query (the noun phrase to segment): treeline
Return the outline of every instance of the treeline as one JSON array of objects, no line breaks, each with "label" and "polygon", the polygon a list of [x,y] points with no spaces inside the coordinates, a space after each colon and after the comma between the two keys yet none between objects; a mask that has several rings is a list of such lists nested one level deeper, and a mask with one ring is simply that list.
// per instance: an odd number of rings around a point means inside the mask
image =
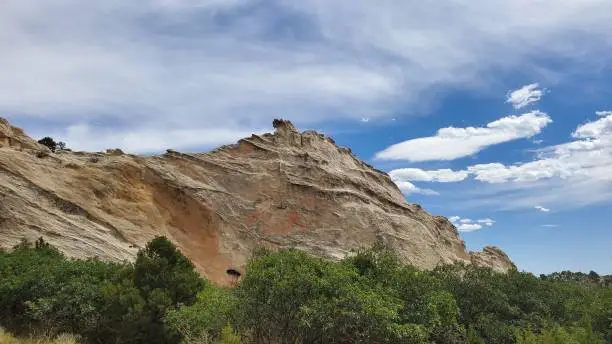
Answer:
[{"label": "treeline", "polygon": [[286,250],[278,252],[257,251],[248,263],[245,275],[236,288],[218,287],[200,277],[191,262],[165,238],[159,236],[140,251],[134,263],[111,263],[94,260],[70,260],[41,239],[33,244],[24,242],[9,252],[0,252],[0,325],[15,335],[26,335],[73,333],[84,343],[428,343],[451,344],[455,343],[580,344],[612,343],[612,288],[605,282],[609,276],[565,273],[537,277],[531,274],[517,271],[501,274],[486,269],[458,264],[425,271],[401,264],[395,256],[381,245],[359,251],[340,262],[332,262],[313,257],[296,250]]}]

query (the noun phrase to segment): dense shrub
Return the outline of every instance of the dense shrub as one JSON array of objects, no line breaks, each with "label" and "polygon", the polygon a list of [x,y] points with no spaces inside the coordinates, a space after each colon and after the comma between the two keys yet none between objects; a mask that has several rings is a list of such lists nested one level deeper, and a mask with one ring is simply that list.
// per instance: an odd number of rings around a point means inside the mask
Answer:
[{"label": "dense shrub", "polygon": [[0,324],[13,333],[20,335],[36,333],[55,334],[64,332],[80,334],[87,341],[102,343],[166,343],[177,341],[165,332],[163,320],[166,310],[184,304],[191,304],[204,282],[194,270],[190,262],[164,238],[155,238],[139,255],[135,264],[102,262],[97,260],[68,260],[59,251],[40,240],[32,247],[25,241],[9,253],[0,253]]},{"label": "dense shrub", "polygon": [[52,138],[50,137],[45,137],[39,140],[38,139],[38,143],[43,145],[47,147],[51,152],[55,152],[59,149],[60,150],[65,150],[66,148],[66,143],[61,141],[57,142]]},{"label": "dense shrub", "polygon": [[31,245],[25,241],[9,252],[0,252],[0,324],[10,332],[22,336],[41,334],[52,337],[61,333],[73,333],[86,343],[325,343],[406,343],[481,344],[485,343],[540,344],[548,343],[575,344],[612,343],[612,289],[608,283],[609,276],[565,272],[537,277],[517,270],[502,275],[491,270],[459,264],[439,267],[429,272],[400,264],[398,259],[382,245],[358,251],[340,262],[330,262],[293,249],[278,252],[258,251],[249,262],[243,279],[235,289],[216,286],[200,278],[189,260],[164,237],[153,240],[139,252],[135,263],[109,263],[96,260],[69,260],[42,239]]},{"label": "dense shrub", "polygon": [[38,143],[45,146],[50,149],[53,153],[54,152],[57,150],[57,143],[53,138],[49,137],[45,137],[39,140],[38,139]]}]

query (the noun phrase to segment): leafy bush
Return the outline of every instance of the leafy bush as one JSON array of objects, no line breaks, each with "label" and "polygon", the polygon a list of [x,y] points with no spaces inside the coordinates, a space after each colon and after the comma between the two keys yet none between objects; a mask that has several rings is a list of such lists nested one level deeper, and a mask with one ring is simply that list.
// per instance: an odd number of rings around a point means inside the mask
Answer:
[{"label": "leafy bush", "polygon": [[165,330],[163,320],[166,310],[184,304],[190,304],[204,282],[197,274],[189,261],[164,238],[156,238],[141,252],[135,264],[102,262],[97,260],[68,260],[56,249],[41,240],[37,241],[33,247],[25,241],[8,253],[0,253],[0,323],[10,331],[19,335],[38,333],[58,334],[63,332],[79,334],[87,341],[109,343],[167,343],[176,341]]},{"label": "leafy bush", "polygon": [[234,289],[217,286],[200,278],[191,262],[165,237],[154,239],[138,253],[135,263],[111,263],[94,260],[69,260],[42,239],[32,244],[24,241],[9,252],[0,251],[0,324],[12,333],[24,337],[40,334],[52,338],[61,333],[74,333],[85,343],[322,343],[412,343],[471,344],[495,343],[528,344],[556,343],[565,344],[589,344],[612,343],[612,289],[608,283],[609,276],[566,272],[538,277],[517,270],[502,275],[491,270],[460,264],[439,267],[430,272],[403,265],[384,245],[378,244],[372,248],[359,250],[340,262],[330,262],[296,250],[284,250],[277,252],[257,251],[248,263],[243,280]]}]

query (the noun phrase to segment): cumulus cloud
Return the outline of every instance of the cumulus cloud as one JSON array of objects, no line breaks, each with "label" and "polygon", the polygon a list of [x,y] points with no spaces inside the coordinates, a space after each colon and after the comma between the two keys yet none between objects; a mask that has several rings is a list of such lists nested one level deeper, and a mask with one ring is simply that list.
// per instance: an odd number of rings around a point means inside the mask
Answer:
[{"label": "cumulus cloud", "polygon": [[[481,201],[473,200],[466,202],[475,206],[494,205],[504,209],[533,208],[533,204],[553,204],[558,208],[572,208],[612,201],[612,111],[597,111],[598,118],[578,126],[571,135],[572,139],[567,142],[542,148],[535,151],[534,161],[505,164],[497,162],[467,166],[464,170],[452,171],[451,176],[456,176],[456,182],[471,178],[495,187],[486,195],[480,194],[473,197],[483,197]],[[395,180],[441,182],[436,176],[447,174],[449,170],[428,171],[411,168],[394,170],[390,172]],[[452,177],[445,180],[445,182],[453,181]]]},{"label": "cumulus cloud", "polygon": [[459,216],[452,216],[448,218],[451,223],[461,232],[471,232],[476,231],[482,229],[484,225],[488,227],[492,226],[496,222],[493,220],[488,218],[476,220],[474,220],[467,218],[462,218]]},{"label": "cumulus cloud", "polygon": [[584,178],[589,178],[593,181],[598,180],[608,182],[612,181],[612,112],[606,115],[600,115],[607,112],[599,112],[599,119],[581,125],[572,133],[573,141],[548,147],[538,152],[538,159],[530,162],[507,166],[500,163],[480,164],[468,167],[466,171],[475,176],[476,180],[491,183],[520,182],[531,182],[556,177],[564,179],[573,178],[579,179]]},{"label": "cumulus cloud", "polygon": [[[567,1],[546,0],[542,1],[519,0],[503,3],[479,0],[458,4],[451,1],[415,2],[349,0],[329,1],[180,0],[104,1],[55,0],[3,0],[0,15],[0,67],[0,112],[12,120],[19,119],[29,132],[53,127],[66,136],[69,127],[84,124],[105,135],[98,145],[89,138],[67,142],[74,149],[102,149],[115,137],[141,130],[156,136],[146,138],[158,146],[147,145],[141,149],[165,148],[166,129],[172,132],[218,130],[240,132],[269,127],[270,120],[280,114],[299,125],[313,127],[326,121],[353,120],[391,115],[395,109],[422,104],[449,87],[474,90],[496,84],[489,72],[502,69],[547,74],[548,70],[533,58],[533,47],[538,47],[538,56],[551,55],[577,62],[586,62],[611,52],[612,44],[607,38],[612,26],[608,15],[612,10],[612,4],[609,0]],[[208,144],[211,140],[202,135],[183,144]],[[524,17],[524,7],[534,15],[527,22]],[[221,141],[232,140],[233,135],[224,135]],[[581,71],[590,71],[581,64]]]},{"label": "cumulus cloud", "polygon": [[431,196],[439,195],[439,193],[433,190],[420,188],[411,183],[407,181],[403,181],[399,182],[395,182],[398,187],[403,193],[408,195],[413,194],[419,194]]},{"label": "cumulus cloud", "polygon": [[538,206],[534,206],[535,209],[540,211],[543,212],[550,212],[550,209],[546,208],[542,206],[536,205]]},{"label": "cumulus cloud", "polygon": [[612,181],[612,128],[612,112],[600,110],[598,119],[581,125],[572,133],[573,141],[548,147],[538,150],[534,161],[509,165],[498,163],[479,164],[468,166],[465,170],[453,171],[447,169],[428,171],[412,168],[391,170],[390,175],[397,180],[424,181],[441,181],[448,182],[465,180],[469,176],[473,176],[475,180],[493,184],[497,183],[518,182],[533,182],[544,179],[550,179],[555,177],[566,179],[574,177],[579,178],[589,178],[596,180]]},{"label": "cumulus cloud", "polygon": [[508,116],[489,123],[484,127],[474,127],[460,128],[450,127],[439,129],[435,136],[426,137],[408,140],[391,146],[376,154],[376,158],[386,160],[403,160],[415,162],[437,160],[451,160],[472,155],[490,146],[523,138],[528,138],[540,133],[542,129],[552,122],[551,118],[545,113],[538,111],[533,111],[519,116]]},{"label": "cumulus cloud", "polygon": [[539,83],[534,83],[532,84],[526,85],[516,90],[512,91],[508,93],[506,102],[512,104],[515,109],[519,109],[539,101],[543,95],[543,90],[539,89]]}]

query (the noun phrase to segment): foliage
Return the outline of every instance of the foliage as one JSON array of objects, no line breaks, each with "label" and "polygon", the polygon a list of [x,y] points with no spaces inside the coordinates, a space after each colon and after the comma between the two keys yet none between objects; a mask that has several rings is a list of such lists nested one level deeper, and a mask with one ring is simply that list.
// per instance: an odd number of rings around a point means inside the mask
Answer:
[{"label": "foliage", "polygon": [[[0,253],[0,324],[12,332],[21,335],[36,333],[58,334],[63,332],[80,334],[86,341],[108,343],[122,342],[127,343],[166,343],[176,341],[165,331],[163,320],[166,310],[189,302],[201,288],[203,282],[186,258],[164,238],[156,238],[139,255],[136,264],[103,262],[96,260],[69,260],[57,250],[40,239],[32,246],[26,242],[19,244],[9,253]],[[146,272],[159,273],[157,278]]]},{"label": "foliage", "polygon": [[204,282],[195,270],[193,265],[170,241],[163,237],[157,237],[150,242],[144,250],[139,251],[134,267],[134,283],[145,302],[143,310],[149,321],[142,324],[143,339],[148,343],[164,343],[173,341],[165,327],[163,319],[167,311],[180,305],[189,305],[195,302],[197,293],[204,287]]},{"label": "foliage", "polygon": [[296,250],[273,252],[258,249],[248,263],[244,277],[235,289],[217,286],[200,278],[191,262],[167,239],[160,237],[152,240],[137,256],[135,263],[111,263],[94,260],[69,260],[42,239],[33,244],[24,241],[9,252],[0,252],[0,325],[20,336],[41,334],[50,338],[62,333],[74,333],[85,343],[323,343],[411,343],[472,344],[495,343],[506,344],[589,344],[612,343],[612,287],[607,283],[611,276],[565,272],[537,277],[529,273],[514,271],[502,274],[486,269],[460,264],[441,266],[429,272],[405,265],[381,243],[369,249],[358,250],[340,262],[327,261]]},{"label": "foliage", "polygon": [[219,343],[220,344],[240,344],[241,342],[241,338],[239,334],[235,333],[231,325],[227,324],[228,325],[224,326],[221,332],[221,337]]},{"label": "foliage", "polygon": [[76,337],[68,334],[61,334],[53,338],[48,337],[26,338],[17,338],[7,333],[0,327],[0,343],[5,344],[74,344],[78,343]]},{"label": "foliage", "polygon": [[224,288],[216,287],[211,284],[207,284],[203,290],[197,296],[197,301],[191,305],[169,310],[166,315],[165,320],[169,330],[176,332],[183,338],[183,342],[188,343],[195,343],[202,342],[210,338],[219,338],[225,325],[233,321],[232,316],[237,310],[238,300],[231,290]]},{"label": "foliage", "polygon": [[50,152],[55,152],[57,149],[58,144],[57,143],[53,138],[49,137],[45,137],[39,140],[38,139],[38,143],[47,147],[52,151]]},{"label": "foliage", "polygon": [[544,329],[539,333],[535,333],[530,330],[518,329],[515,336],[516,344],[555,344],[559,343],[564,344],[606,344],[602,339],[587,328],[572,328],[566,329],[559,326],[555,326],[551,329]]}]

